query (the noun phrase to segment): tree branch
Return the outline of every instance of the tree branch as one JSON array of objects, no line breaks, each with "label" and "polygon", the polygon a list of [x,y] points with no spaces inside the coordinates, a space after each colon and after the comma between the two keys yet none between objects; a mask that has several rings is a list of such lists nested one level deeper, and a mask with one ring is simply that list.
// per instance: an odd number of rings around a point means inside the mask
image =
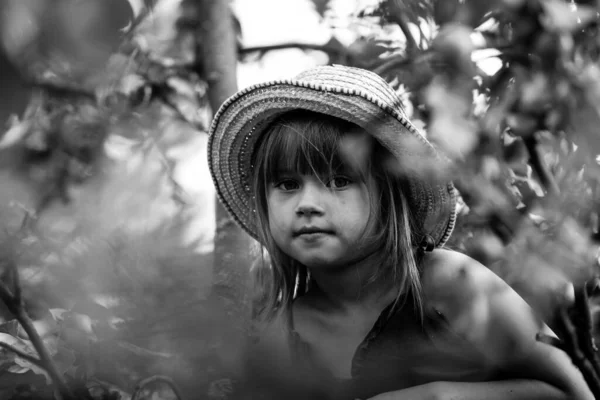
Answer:
[{"label": "tree branch", "polygon": [[381,75],[391,69],[396,68],[400,68],[408,66],[412,64],[415,65],[424,62],[428,62],[433,58],[433,53],[429,51],[424,51],[415,57],[411,57],[404,54],[399,54],[393,55],[386,59],[384,59],[384,62],[377,67],[373,69],[373,73],[374,72]]},{"label": "tree branch", "polygon": [[96,102],[96,94],[92,91],[87,89],[74,86],[47,81],[34,80],[32,81],[27,81],[25,82],[35,88],[43,89],[51,94],[59,97],[64,96],[79,97]]},{"label": "tree branch", "polygon": [[287,43],[274,45],[251,47],[242,48],[238,49],[238,54],[243,55],[258,52],[264,53],[270,51],[287,49],[294,48],[302,50],[313,50],[322,51],[329,54],[333,53],[336,54],[345,53],[344,49],[332,46],[326,45],[321,45],[305,43],[297,43],[293,42],[291,43]]},{"label": "tree branch", "polygon": [[25,331],[39,355],[43,367],[49,374],[54,384],[65,400],[75,400],[75,399],[64,378],[58,371],[58,369],[47,348],[35,328],[31,319],[25,309],[20,305],[15,316]]},{"label": "tree branch", "polygon": [[5,304],[9,309],[9,311],[14,312],[11,308],[13,303],[13,300],[14,296],[12,292],[4,282],[0,281],[0,298]]},{"label": "tree branch", "polygon": [[389,21],[392,22],[397,23],[402,31],[406,39],[406,53],[409,54],[420,49],[410,29],[408,22],[404,16],[397,12],[393,13],[389,16]]},{"label": "tree branch", "polygon": [[385,61],[380,65],[372,70],[379,75],[383,74],[389,70],[394,68],[403,67],[407,66],[413,63],[414,60],[411,58],[405,56],[407,55],[394,55]]},{"label": "tree branch", "polygon": [[544,161],[542,152],[540,150],[535,135],[530,135],[532,136],[522,138],[530,155],[532,167],[538,176],[542,184],[549,194],[556,195],[560,192],[558,185],[552,174],[549,170]]},{"label": "tree branch", "polygon": [[167,92],[172,90],[165,85],[160,85],[154,84],[152,87],[153,92],[156,96],[162,103],[173,111],[184,121],[196,129],[202,131],[206,129],[204,126],[202,126],[195,122],[190,120],[177,105],[176,103],[169,98],[169,94]]},{"label": "tree branch", "polygon": [[[170,183],[173,187],[173,192],[172,197],[175,202],[180,206],[188,206],[192,203],[190,202],[191,197],[181,185],[177,181],[174,176],[174,172],[170,162],[167,156],[159,145],[154,137],[150,136],[149,139],[153,147],[156,151],[165,169],[165,172]],[[186,120],[186,122],[191,123],[191,122]]]},{"label": "tree branch", "polygon": [[9,266],[11,273],[11,277],[13,288],[13,299],[16,304],[21,305],[22,303],[22,289],[20,283],[20,279],[16,264],[15,262],[11,262]]}]

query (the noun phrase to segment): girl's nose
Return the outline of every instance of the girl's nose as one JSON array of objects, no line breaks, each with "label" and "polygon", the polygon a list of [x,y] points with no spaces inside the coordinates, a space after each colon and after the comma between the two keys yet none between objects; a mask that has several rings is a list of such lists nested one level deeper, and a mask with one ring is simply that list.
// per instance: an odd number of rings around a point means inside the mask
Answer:
[{"label": "girl's nose", "polygon": [[295,210],[297,215],[302,215],[306,216],[311,215],[321,215],[325,212],[322,203],[322,194],[317,185],[308,184],[304,186],[300,194],[297,205]]}]

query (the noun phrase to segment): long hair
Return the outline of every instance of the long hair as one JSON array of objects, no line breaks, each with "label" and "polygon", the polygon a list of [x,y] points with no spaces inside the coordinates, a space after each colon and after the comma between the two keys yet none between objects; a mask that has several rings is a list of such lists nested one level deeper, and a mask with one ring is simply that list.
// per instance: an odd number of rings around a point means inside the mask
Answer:
[{"label": "long hair", "polygon": [[301,110],[288,112],[276,118],[264,132],[253,154],[252,188],[254,195],[256,224],[260,241],[268,253],[261,252],[261,260],[255,268],[255,275],[258,292],[253,313],[256,318],[270,320],[279,314],[289,311],[294,299],[306,291],[310,282],[310,276],[307,268],[280,250],[270,234],[267,203],[267,192],[269,184],[277,180],[279,171],[290,170],[319,177],[328,176],[341,170],[351,170],[364,181],[369,192],[371,209],[364,211],[369,213],[369,224],[375,225],[375,234],[363,239],[375,245],[374,269],[369,282],[390,278],[398,292],[396,303],[412,299],[415,311],[421,319],[423,315],[422,294],[419,271],[415,255],[415,226],[408,202],[402,190],[403,180],[388,165],[393,156],[372,138],[364,162],[353,162],[348,157],[346,145],[347,139],[365,130],[349,122],[319,113]]}]

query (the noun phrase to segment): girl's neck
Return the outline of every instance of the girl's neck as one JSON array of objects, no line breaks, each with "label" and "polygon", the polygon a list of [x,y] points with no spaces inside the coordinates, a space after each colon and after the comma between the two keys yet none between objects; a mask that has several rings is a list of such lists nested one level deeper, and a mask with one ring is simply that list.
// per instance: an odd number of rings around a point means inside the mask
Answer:
[{"label": "girl's neck", "polygon": [[373,280],[373,271],[382,266],[374,264],[370,257],[356,264],[342,268],[326,269],[316,269],[310,271],[314,286],[309,291],[319,299],[319,307],[331,311],[345,312],[351,310],[370,308],[380,309],[393,301],[397,293],[390,279],[383,277]]}]

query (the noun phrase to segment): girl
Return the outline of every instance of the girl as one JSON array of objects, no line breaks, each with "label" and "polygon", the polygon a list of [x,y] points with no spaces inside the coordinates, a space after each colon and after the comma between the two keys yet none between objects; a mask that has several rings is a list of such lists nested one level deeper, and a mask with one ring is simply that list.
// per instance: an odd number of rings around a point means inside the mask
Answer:
[{"label": "girl", "polygon": [[524,301],[491,271],[463,254],[441,248],[451,234],[455,221],[456,189],[443,174],[445,163],[427,140],[408,122],[395,91],[379,76],[364,70],[339,66],[326,66],[309,70],[293,80],[272,81],[245,89],[228,100],[214,117],[209,144],[209,164],[219,197],[236,221],[269,252],[256,269],[261,289],[256,304],[257,337],[248,350],[248,391],[261,398],[336,399],[592,399],[582,376],[563,352],[535,340],[536,333],[542,328]]}]

